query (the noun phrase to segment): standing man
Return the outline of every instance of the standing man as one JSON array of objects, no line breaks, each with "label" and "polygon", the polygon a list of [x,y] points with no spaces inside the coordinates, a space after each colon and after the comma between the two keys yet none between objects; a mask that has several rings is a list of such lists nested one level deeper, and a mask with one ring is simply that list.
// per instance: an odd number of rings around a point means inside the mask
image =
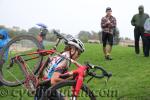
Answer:
[{"label": "standing man", "polygon": [[131,21],[131,23],[134,27],[135,25],[134,32],[135,46],[135,53],[138,54],[140,53],[139,44],[139,40],[141,35],[143,46],[143,53],[145,49],[144,40],[144,24],[146,19],[149,18],[149,15],[145,13],[144,12],[144,6],[141,5],[138,7],[139,13],[134,15]]},{"label": "standing man", "polygon": [[[116,29],[116,18],[112,16],[112,11],[110,7],[107,7],[106,10],[106,16],[101,19],[101,23],[102,33],[103,49],[104,55],[106,60],[112,60],[112,57],[111,59],[110,55],[112,49],[113,41],[113,32],[115,27]],[[106,48],[107,40],[109,45],[108,48]]]}]

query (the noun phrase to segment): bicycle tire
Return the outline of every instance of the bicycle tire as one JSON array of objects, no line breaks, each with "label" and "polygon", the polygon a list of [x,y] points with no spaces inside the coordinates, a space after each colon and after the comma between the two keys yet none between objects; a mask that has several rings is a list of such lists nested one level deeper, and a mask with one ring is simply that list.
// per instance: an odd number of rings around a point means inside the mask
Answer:
[{"label": "bicycle tire", "polygon": [[[49,88],[48,89],[45,93],[45,95],[42,95],[41,99],[38,100],[54,100],[49,98],[51,98],[51,93],[53,93],[60,88],[67,86],[75,86],[76,85],[76,81],[74,80],[67,80],[60,82],[53,86]],[[89,98],[89,100],[96,100],[96,98],[93,93],[87,86],[83,84],[81,88],[82,91],[85,92],[86,96],[90,97]],[[80,100],[79,98],[78,100]]]},{"label": "bicycle tire", "polygon": [[[9,51],[11,52],[11,46],[12,46],[16,43],[17,45],[18,41],[26,40],[25,41],[21,43],[24,44],[26,43],[24,42],[28,41],[32,43],[33,43],[38,50],[43,49],[39,42],[38,41],[34,36],[30,35],[19,35],[17,36],[8,42],[6,46],[4,47],[0,53],[0,80],[4,85],[9,86],[16,86],[21,85],[24,81],[26,79],[23,79],[18,81],[12,82],[14,81],[10,81],[4,78],[5,76],[4,77],[4,72],[8,71],[9,72],[6,68],[7,62],[9,62],[10,59],[9,58],[10,55],[13,56],[11,55],[16,55],[14,54],[13,53],[16,51],[12,51],[13,52],[12,54],[8,55],[8,58],[6,59],[4,59],[6,51],[8,50],[9,53]],[[36,74],[42,62],[43,58],[43,56],[39,55],[38,55],[39,57],[36,64],[33,69],[32,71],[35,75]],[[33,46],[29,44],[28,43],[28,42],[25,44],[28,46],[30,45],[31,46],[30,48]],[[22,49],[21,46],[20,49]],[[32,50],[27,50],[30,51]],[[13,65],[12,67],[14,67]]]}]

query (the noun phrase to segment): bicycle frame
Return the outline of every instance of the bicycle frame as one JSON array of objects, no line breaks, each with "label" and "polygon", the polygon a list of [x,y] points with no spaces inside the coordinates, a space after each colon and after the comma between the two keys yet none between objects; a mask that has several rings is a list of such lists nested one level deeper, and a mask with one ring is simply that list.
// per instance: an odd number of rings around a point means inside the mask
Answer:
[{"label": "bicycle frame", "polygon": [[74,74],[72,75],[77,75],[75,78],[76,82],[76,86],[74,88],[73,86],[73,91],[72,91],[74,96],[76,96],[77,97],[80,91],[81,87],[83,83],[83,80],[86,74],[87,67],[86,66],[78,65],[76,64],[78,68],[76,70],[70,71]]},{"label": "bicycle frame", "polygon": [[[65,74],[60,75],[60,77],[68,75],[71,76],[75,75],[74,79],[76,80],[76,84],[77,85],[73,86],[73,90],[72,91],[73,95],[77,97],[83,84],[84,77],[86,76],[86,73],[89,68],[89,66],[87,65],[82,65],[72,59],[68,58],[67,58],[63,56],[59,53],[57,52],[56,47],[57,47],[59,43],[62,38],[59,38],[59,40],[56,44],[54,48],[53,46],[53,49],[47,50],[38,50],[35,52],[28,53],[26,54],[18,55],[12,58],[14,61],[22,65],[20,66],[23,71],[23,72],[25,75],[25,82],[23,83],[26,87],[27,89],[31,89],[31,91],[34,91],[39,85],[49,81],[50,83],[50,79],[45,80],[41,81],[39,80],[40,76],[43,71],[43,69],[47,66],[49,58],[48,57],[46,61],[44,62],[46,63],[42,63],[38,66],[40,66],[36,75],[33,73],[29,73],[27,69],[26,61],[27,61],[38,58],[40,56],[34,57],[32,57],[28,59],[23,59],[22,56],[26,56],[35,54],[39,54],[41,56],[45,56],[55,54],[59,56],[61,56],[65,58],[66,60],[70,60],[73,64],[75,64],[76,67],[77,65],[77,69],[75,70],[73,70],[69,72],[63,73]],[[105,72],[105,71],[101,69],[101,70]],[[105,76],[104,74],[103,76]],[[107,76],[109,76],[108,74]],[[30,84],[31,83],[33,84]]]},{"label": "bicycle frame", "polygon": [[[37,81],[37,78],[38,80],[40,76],[43,71],[44,67],[48,65],[49,58],[49,56],[45,62],[45,59],[43,64],[43,62],[39,63],[38,67],[39,65],[38,69],[37,69],[33,72],[29,69],[31,68],[27,69],[28,68],[27,61],[36,59],[40,57],[42,57],[43,60],[43,56],[52,55],[58,51],[56,49],[62,39],[63,38],[58,37],[58,41],[57,42],[52,49],[48,50],[39,49],[35,51],[32,52],[32,51],[28,53],[17,55],[13,57],[10,59],[10,63],[8,67],[7,67],[8,69],[12,67],[13,67],[14,63],[18,63],[19,65],[19,66],[23,72],[25,76],[25,83],[26,81],[27,80],[31,78],[28,76],[33,76],[33,77],[35,76]],[[27,58],[24,59],[25,55]],[[32,75],[28,75],[31,73],[32,73]],[[30,73],[28,72],[29,70],[30,72]],[[20,81],[18,80],[17,80],[18,82]],[[32,56],[33,55],[35,56]]]},{"label": "bicycle frame", "polygon": [[[25,83],[24,84],[26,84],[26,83],[29,84],[29,80],[32,80],[30,79],[34,80],[35,84],[35,88],[36,87],[40,86],[38,85],[41,84],[45,81],[42,81],[40,82],[39,77],[39,76],[42,72],[47,62],[47,61],[43,64],[41,64],[41,66],[36,77],[34,76],[36,75],[28,73],[27,68],[25,61],[32,60],[32,59],[36,59],[38,57],[34,57],[30,59],[25,60],[20,56],[25,56],[35,54],[41,54],[43,56],[49,55],[50,54],[51,55],[55,53],[60,56],[62,55],[60,54],[58,54],[57,51],[52,49],[53,50],[39,50],[36,52],[34,52],[22,55],[19,55],[15,57],[15,61],[18,63],[22,64],[23,67],[21,67],[25,75],[26,79]],[[64,58],[67,59],[71,60],[71,62],[75,62],[74,64],[78,67],[77,69],[70,72],[65,73],[64,75],[69,73],[73,73],[71,74],[76,75],[75,80],[77,81],[76,85],[73,90],[73,95],[78,96],[78,95],[80,91],[81,85],[82,87],[84,76],[85,78],[85,73],[88,67],[81,65],[73,60],[69,58]],[[49,80],[44,80],[47,81],[51,81]]]},{"label": "bicycle frame", "polygon": [[[39,77],[43,70],[46,64],[47,62],[48,64],[48,57],[45,63],[41,63],[40,65],[40,69],[38,70],[37,75],[34,75],[34,73],[29,73],[27,69],[27,66],[26,61],[27,61],[38,58],[39,56],[38,57],[34,57],[27,59],[23,59],[22,56],[26,56],[35,54],[39,54],[43,56],[49,55],[50,54],[51,55],[55,53],[57,51],[55,50],[51,49],[53,50],[38,50],[37,52],[33,52],[21,55],[18,55],[12,58],[13,62],[12,60],[12,63],[15,62],[19,64],[22,70],[25,75],[25,80],[24,84],[28,84],[29,86],[29,81],[32,80],[34,80],[35,84],[34,82],[34,87],[37,87],[39,84]],[[10,64],[10,68],[12,65],[14,64]]]}]

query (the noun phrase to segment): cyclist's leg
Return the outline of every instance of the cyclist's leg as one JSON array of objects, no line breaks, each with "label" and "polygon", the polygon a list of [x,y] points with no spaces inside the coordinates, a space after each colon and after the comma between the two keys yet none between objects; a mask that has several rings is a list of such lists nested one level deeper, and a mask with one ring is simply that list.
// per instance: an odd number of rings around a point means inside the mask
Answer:
[{"label": "cyclist's leg", "polygon": [[51,84],[50,83],[52,82],[48,81],[47,82],[41,85],[37,88],[36,93],[34,97],[34,100],[40,100],[40,99],[44,94],[46,90],[50,87],[51,87]]},{"label": "cyclist's leg", "polygon": [[54,90],[51,96],[52,97],[48,97],[52,100],[67,100],[69,99],[65,97],[63,93],[62,93],[58,90],[55,91]]}]

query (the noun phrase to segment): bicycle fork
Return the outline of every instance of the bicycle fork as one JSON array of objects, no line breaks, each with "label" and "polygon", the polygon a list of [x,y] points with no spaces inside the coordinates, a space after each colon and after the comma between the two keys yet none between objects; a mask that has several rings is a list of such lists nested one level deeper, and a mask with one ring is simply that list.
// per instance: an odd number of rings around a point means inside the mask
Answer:
[{"label": "bicycle fork", "polygon": [[75,80],[76,80],[76,84],[73,88],[72,93],[73,91],[73,95],[77,97],[79,94],[80,90],[82,87],[84,75],[84,70],[86,70],[85,67],[80,67],[80,70],[76,70],[72,73],[77,74],[78,74],[78,75]]}]

